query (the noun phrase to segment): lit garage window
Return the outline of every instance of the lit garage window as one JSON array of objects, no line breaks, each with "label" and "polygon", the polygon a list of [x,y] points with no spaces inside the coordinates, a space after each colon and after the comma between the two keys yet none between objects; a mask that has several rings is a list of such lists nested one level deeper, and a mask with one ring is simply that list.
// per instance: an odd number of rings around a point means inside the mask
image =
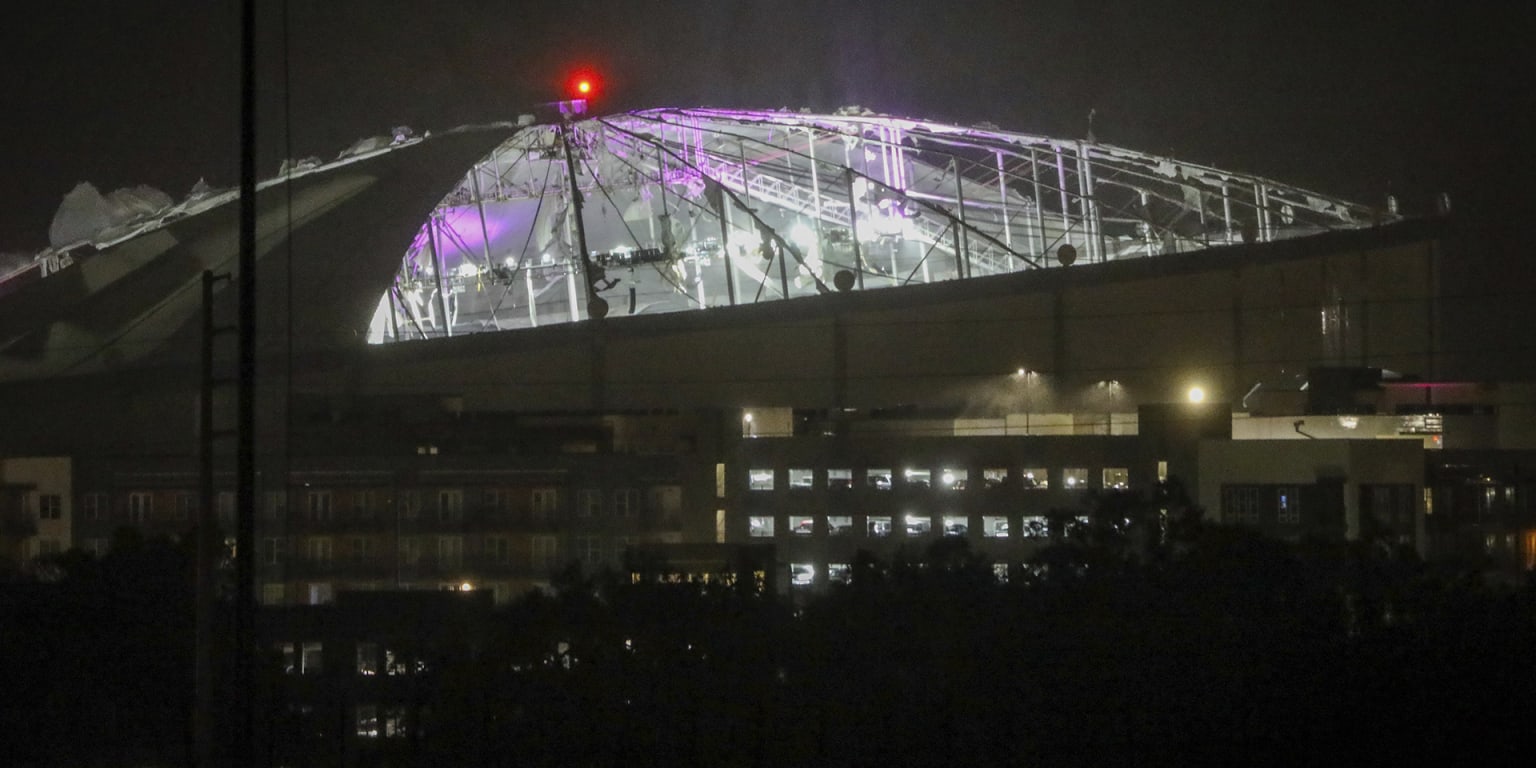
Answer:
[{"label": "lit garage window", "polygon": [[868,536],[874,538],[885,537],[891,535],[892,523],[892,519],[888,516],[870,516],[866,518],[866,531]]},{"label": "lit garage window", "polygon": [[941,490],[961,491],[966,489],[968,481],[968,473],[967,469],[949,468],[944,468],[940,471],[939,486]]},{"label": "lit garage window", "polygon": [[379,734],[377,712],[377,707],[373,705],[361,705],[356,708],[356,735],[361,738],[377,738]]},{"label": "lit garage window", "polygon": [[851,469],[829,469],[827,473],[827,487],[830,489],[851,489],[853,482],[853,473]]},{"label": "lit garage window", "polygon": [[1122,490],[1128,488],[1128,469],[1124,468],[1104,468],[1102,471],[1102,478],[1103,488],[1108,489],[1118,489]]},{"label": "lit garage window", "polygon": [[1088,488],[1088,470],[1085,468],[1065,468],[1063,471],[1063,486],[1069,490],[1081,490]]},{"label": "lit garage window", "polygon": [[304,642],[302,646],[300,659],[301,663],[300,673],[305,674],[320,674],[323,670],[323,647],[321,642]]},{"label": "lit garage window", "polygon": [[793,533],[798,536],[810,536],[814,531],[814,519],[810,517],[800,516],[792,516],[789,521]]},{"label": "lit garage window", "polygon": [[849,582],[851,578],[851,565],[843,563],[829,563],[827,569],[827,579],[829,583],[841,583],[845,584]]},{"label": "lit garage window", "polygon": [[846,535],[852,532],[853,520],[852,516],[829,516],[827,519],[828,533],[833,536]]},{"label": "lit garage window", "polygon": [[790,582],[792,586],[800,587],[809,586],[813,584],[815,580],[815,568],[813,564],[807,563],[790,563]]},{"label": "lit garage window", "polygon": [[927,535],[932,529],[932,519],[928,517],[909,515],[905,516],[905,530],[907,535],[912,536],[918,536]]},{"label": "lit garage window", "polygon": [[789,487],[792,489],[809,489],[813,488],[814,478],[813,470],[806,468],[790,468],[788,472]]},{"label": "lit garage window", "polygon": [[903,476],[906,486],[914,488],[932,488],[932,482],[931,472],[925,469],[908,468],[903,471]]},{"label": "lit garage window", "polygon": [[1045,539],[1050,537],[1050,528],[1048,518],[1044,516],[1026,516],[1021,519],[1021,538],[1030,539]]},{"label": "lit garage window", "polygon": [[961,537],[965,536],[968,532],[968,519],[964,516],[949,515],[943,517],[943,535]]},{"label": "lit garage window", "polygon": [[771,538],[775,536],[774,523],[774,518],[771,516],[751,516],[749,519],[749,536],[756,538]]},{"label": "lit garage window", "polygon": [[1041,490],[1049,489],[1049,480],[1048,469],[1041,467],[1027,467],[1022,470],[1021,475],[1023,486],[1026,490],[1036,489]]},{"label": "lit garage window", "polygon": [[998,488],[1006,485],[1008,472],[1006,468],[989,468],[983,470],[983,488]]},{"label": "lit garage window", "polygon": [[774,489],[774,474],[772,468],[756,468],[749,470],[749,490],[758,491],[770,491]]},{"label": "lit garage window", "polygon": [[866,485],[871,488],[878,490],[890,490],[892,482],[892,471],[888,468],[872,468],[866,470]]},{"label": "lit garage window", "polygon": [[1009,522],[1006,517],[998,516],[988,516],[982,518],[983,536],[989,538],[1007,538],[1009,535]]}]

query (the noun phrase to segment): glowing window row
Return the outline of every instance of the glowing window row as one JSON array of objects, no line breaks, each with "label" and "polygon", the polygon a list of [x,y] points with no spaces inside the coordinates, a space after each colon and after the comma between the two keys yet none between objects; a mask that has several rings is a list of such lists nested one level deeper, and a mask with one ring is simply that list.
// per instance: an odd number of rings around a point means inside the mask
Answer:
[{"label": "glowing window row", "polygon": [[[857,533],[852,516],[820,516],[792,515],[787,518],[786,535],[808,537],[824,532],[828,536],[851,536]],[[928,536],[936,531],[945,536],[966,536],[970,534],[970,520],[967,516],[955,515],[930,516],[906,515],[900,519],[903,532],[908,536]],[[1019,539],[1048,539],[1052,534],[1050,522],[1046,516],[1030,515],[1020,518]],[[871,515],[864,518],[863,535],[869,538],[883,538],[892,535],[896,519],[888,515]],[[1008,516],[982,516],[980,535],[985,538],[1009,538],[1013,534]],[[748,516],[749,538],[774,538],[780,534],[773,515]],[[1087,517],[1078,517],[1066,523],[1068,527],[1087,524]]]},{"label": "glowing window row", "polygon": [[[931,488],[943,491],[962,491],[971,487],[969,469],[943,468],[936,472],[929,469],[907,468],[900,471],[900,486],[912,488]],[[1018,482],[1024,489],[1043,490],[1051,487],[1052,471],[1043,467],[1024,467],[1017,472]],[[889,468],[864,469],[862,486],[877,490],[890,490],[897,475]],[[1069,467],[1059,470],[1060,487],[1068,489],[1085,489],[1089,487],[1090,469],[1083,467]],[[748,470],[748,489],[754,491],[773,491],[776,485],[774,468],[753,468]],[[1107,489],[1126,489],[1129,484],[1129,470],[1123,467],[1108,467],[1100,471],[1100,487]],[[789,468],[786,472],[788,487],[793,490],[809,490],[816,487],[815,470],[808,468]],[[834,490],[855,488],[855,474],[853,469],[826,469],[824,488]],[[1009,484],[1009,470],[1005,468],[982,469],[979,488],[998,488]]]}]

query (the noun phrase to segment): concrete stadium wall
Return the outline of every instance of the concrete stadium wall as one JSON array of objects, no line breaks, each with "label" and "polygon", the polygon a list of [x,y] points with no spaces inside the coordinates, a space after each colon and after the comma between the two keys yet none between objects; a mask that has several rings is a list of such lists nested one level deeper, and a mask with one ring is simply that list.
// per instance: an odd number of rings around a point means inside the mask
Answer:
[{"label": "concrete stadium wall", "polygon": [[[465,410],[649,409],[711,407],[887,408],[914,404],[980,415],[1035,410],[1133,410],[1136,403],[1175,400],[1197,382],[1217,401],[1237,402],[1254,382],[1325,365],[1377,366],[1424,377],[1439,375],[1436,286],[1440,247],[1431,221],[1393,227],[1199,253],[651,317],[623,318],[362,349],[326,362],[299,380],[302,390],[338,396],[430,393],[463,396]],[[1044,373],[1045,391],[1027,392],[1014,374],[1021,367]],[[1108,391],[1094,383],[1110,379],[1120,386]]]}]

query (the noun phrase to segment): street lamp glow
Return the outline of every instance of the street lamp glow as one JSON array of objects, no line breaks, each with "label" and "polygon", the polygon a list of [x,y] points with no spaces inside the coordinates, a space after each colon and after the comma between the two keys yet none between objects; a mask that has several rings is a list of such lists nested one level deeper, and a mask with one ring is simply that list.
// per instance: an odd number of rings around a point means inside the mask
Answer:
[{"label": "street lamp glow", "polygon": [[1187,397],[1189,402],[1194,403],[1202,403],[1205,399],[1206,393],[1200,386],[1193,386],[1188,390]]}]

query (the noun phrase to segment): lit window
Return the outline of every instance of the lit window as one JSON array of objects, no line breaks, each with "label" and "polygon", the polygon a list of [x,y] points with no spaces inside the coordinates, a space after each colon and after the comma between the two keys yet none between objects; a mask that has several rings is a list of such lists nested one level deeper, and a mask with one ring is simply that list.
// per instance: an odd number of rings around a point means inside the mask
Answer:
[{"label": "lit window", "polygon": [[932,488],[931,476],[931,472],[926,469],[908,468],[903,471],[903,477],[905,485],[912,488]]},{"label": "lit window", "polygon": [[851,579],[851,565],[844,563],[829,563],[827,567],[827,579],[829,583],[848,583]]},{"label": "lit window", "polygon": [[383,708],[380,712],[376,734],[385,738],[400,738],[407,735],[405,712],[403,707],[396,706]]},{"label": "lit window", "polygon": [[370,705],[361,705],[356,708],[356,735],[360,738],[375,738],[379,737],[379,732],[376,706]]},{"label": "lit window", "polygon": [[293,643],[283,642],[274,643],[274,654],[280,662],[280,666],[284,674],[295,674],[298,672],[296,648]]},{"label": "lit window", "polygon": [[1021,538],[1030,539],[1044,539],[1050,537],[1050,526],[1047,516],[1026,516],[1021,519]]},{"label": "lit window", "polygon": [[1005,563],[993,563],[992,568],[994,579],[1000,584],[1006,584],[1009,580],[1009,566]]},{"label": "lit window", "polygon": [[1085,468],[1065,468],[1063,471],[1063,486],[1069,490],[1082,490],[1088,488],[1088,470]]},{"label": "lit window", "polygon": [[834,490],[845,489],[851,489],[853,484],[853,473],[851,469],[827,469],[827,487]]},{"label": "lit window", "polygon": [[749,536],[755,538],[771,538],[775,536],[774,519],[772,516],[751,516],[749,519]]},{"label": "lit window", "polygon": [[853,518],[850,516],[829,516],[827,519],[828,535],[834,536],[847,535],[852,531],[853,523]]},{"label": "lit window", "polygon": [[805,468],[790,468],[788,472],[789,487],[792,489],[805,490],[812,489],[814,482],[814,475],[813,470]]},{"label": "lit window", "polygon": [[774,489],[774,474],[772,469],[760,468],[749,469],[749,490],[756,491],[770,491]]},{"label": "lit window", "polygon": [[908,536],[919,536],[928,534],[932,528],[932,520],[924,516],[907,515],[905,518],[905,531]]},{"label": "lit window", "polygon": [[1123,490],[1128,488],[1129,479],[1128,469],[1124,468],[1104,468],[1102,471],[1102,488],[1109,489]]},{"label": "lit window", "polygon": [[302,654],[300,658],[300,665],[299,672],[306,675],[319,674],[323,671],[323,657],[322,642],[304,642],[302,646]]},{"label": "lit window", "polygon": [[889,490],[892,485],[892,473],[890,469],[886,468],[872,468],[866,470],[866,485],[871,488],[878,490]]},{"label": "lit window", "polygon": [[968,470],[955,468],[944,468],[940,471],[939,484],[939,489],[946,490],[961,491],[966,489],[968,481]]},{"label": "lit window", "polygon": [[791,517],[789,522],[791,530],[796,536],[809,536],[813,534],[814,530],[814,520],[810,517]]},{"label": "lit window", "polygon": [[943,518],[943,535],[955,537],[963,537],[967,535],[968,531],[968,519],[964,516],[949,515]]},{"label": "lit window", "polygon": [[359,676],[373,676],[378,674],[379,668],[379,647],[377,643],[367,642],[358,642],[356,648],[356,671]]},{"label": "lit window", "polygon": [[997,488],[1005,486],[1007,482],[1008,472],[1006,468],[988,468],[983,470],[983,488]]},{"label": "lit window", "polygon": [[1283,525],[1295,525],[1300,523],[1300,501],[1296,487],[1286,486],[1276,489],[1277,522]]},{"label": "lit window", "polygon": [[874,538],[888,537],[891,533],[892,527],[892,519],[888,516],[870,516],[866,518],[866,532],[869,537]]},{"label": "lit window", "polygon": [[1041,467],[1027,467],[1022,470],[1021,475],[1023,487],[1027,490],[1044,490],[1049,488],[1049,480],[1048,469]]},{"label": "lit window", "polygon": [[807,563],[791,563],[789,567],[790,569],[790,582],[792,586],[803,587],[812,585],[815,580],[815,565]]},{"label": "lit window", "polygon": [[1002,516],[987,516],[982,518],[983,536],[989,538],[1007,538],[1009,535],[1009,522],[1007,518]]}]

